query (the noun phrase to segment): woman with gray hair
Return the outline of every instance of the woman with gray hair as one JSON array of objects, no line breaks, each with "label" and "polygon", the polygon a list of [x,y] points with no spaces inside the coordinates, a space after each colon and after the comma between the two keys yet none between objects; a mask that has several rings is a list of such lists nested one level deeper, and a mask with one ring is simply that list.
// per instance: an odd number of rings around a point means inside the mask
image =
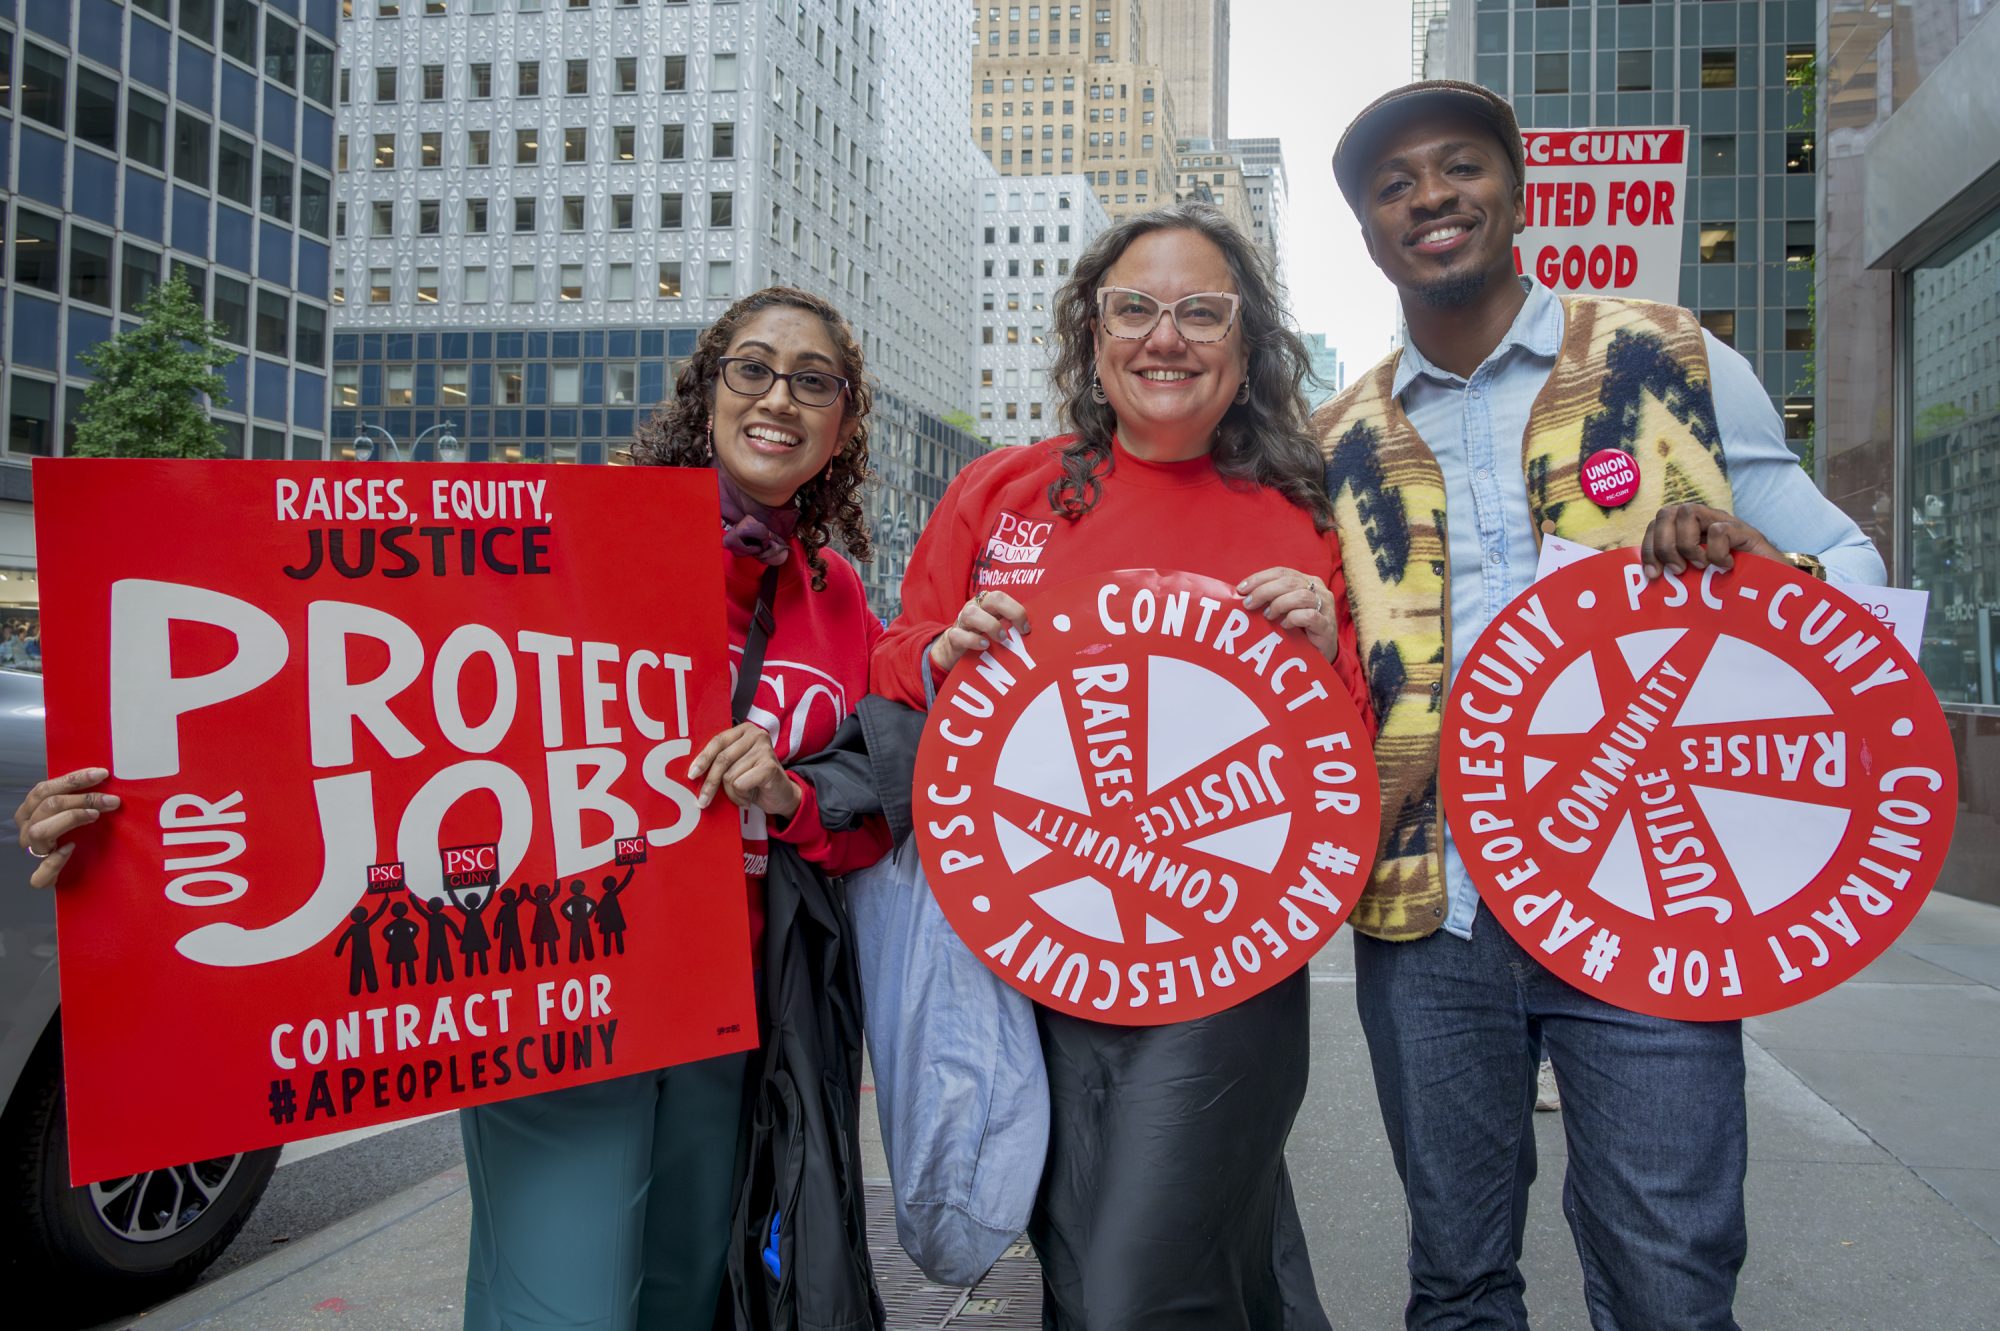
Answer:
[{"label": "woman with gray hair", "polygon": [[[986,455],[955,478],[916,547],[903,587],[904,610],[873,651],[870,687],[896,700],[924,708],[955,663],[1012,627],[1029,634],[1035,590],[1099,572],[1148,567],[1207,575],[1234,585],[1245,609],[1306,638],[1335,668],[1364,718],[1369,714],[1315,442],[1301,392],[1308,357],[1287,326],[1263,254],[1211,205],[1191,204],[1155,211],[1111,227],[1085,254],[1057,299],[1054,383],[1073,434]],[[1049,1154],[1030,1231],[1045,1273],[1045,1327],[1193,1329],[1325,1328],[1285,1167],[1284,1146],[1306,1084],[1308,980],[1304,969],[1235,1006],[1198,1019],[1139,1028],[1095,1022],[1041,1006],[1036,1013],[1052,1096]]]}]

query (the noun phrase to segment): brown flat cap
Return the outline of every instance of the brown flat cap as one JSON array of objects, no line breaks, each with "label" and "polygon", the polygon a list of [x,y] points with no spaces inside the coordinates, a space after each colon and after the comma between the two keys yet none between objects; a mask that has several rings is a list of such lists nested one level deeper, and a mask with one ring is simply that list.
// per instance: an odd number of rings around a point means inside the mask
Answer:
[{"label": "brown flat cap", "polygon": [[1360,192],[1365,175],[1373,168],[1380,143],[1392,131],[1424,116],[1447,114],[1465,115],[1489,127],[1510,157],[1517,181],[1524,176],[1525,160],[1521,133],[1512,106],[1494,91],[1475,84],[1451,80],[1423,80],[1388,91],[1361,111],[1343,133],[1331,161],[1337,184],[1357,218],[1361,215]]}]

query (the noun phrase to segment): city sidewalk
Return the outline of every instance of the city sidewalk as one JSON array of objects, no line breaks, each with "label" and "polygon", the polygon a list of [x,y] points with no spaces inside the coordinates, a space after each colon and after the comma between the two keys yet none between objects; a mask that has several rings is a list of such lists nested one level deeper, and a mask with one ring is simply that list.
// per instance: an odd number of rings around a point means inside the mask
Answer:
[{"label": "city sidewalk", "polygon": [[[1938,895],[1895,948],[1854,982],[1803,1007],[1748,1023],[1751,1248],[1737,1307],[1741,1324],[1756,1331],[1990,1331],[2000,1323],[2000,908]],[[192,1328],[447,1330],[458,1327],[468,1207],[463,1170],[454,1169],[121,1326],[164,1331]],[[1326,1306],[1342,1330],[1399,1327],[1403,1286],[1404,1211],[1377,1115],[1352,999],[1351,947],[1342,938],[1314,966],[1315,1062],[1312,1087],[1292,1140],[1291,1162]],[[946,1290],[923,1282],[896,1248],[884,1190],[871,1188],[871,1222],[893,1327],[901,1331],[940,1327],[1039,1327],[1031,1258],[1020,1244],[974,1292]],[[1539,1331],[1586,1331],[1576,1258],[1559,1207],[1563,1151],[1560,1115],[1538,1115],[1542,1172],[1531,1209],[1526,1264],[1530,1308]],[[882,1174],[879,1146],[871,1141],[871,1173]]]}]

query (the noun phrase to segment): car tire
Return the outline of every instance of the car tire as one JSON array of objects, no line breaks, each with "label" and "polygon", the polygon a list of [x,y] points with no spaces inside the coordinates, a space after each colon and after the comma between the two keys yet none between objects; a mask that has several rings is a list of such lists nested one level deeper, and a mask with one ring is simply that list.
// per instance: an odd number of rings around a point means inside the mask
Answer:
[{"label": "car tire", "polygon": [[[4,1225],[11,1266],[49,1294],[44,1307],[61,1310],[79,1326],[151,1305],[186,1289],[229,1244],[249,1218],[274,1171],[280,1151],[274,1148],[181,1167],[179,1173],[158,1170],[159,1184],[142,1175],[102,1202],[92,1188],[69,1185],[67,1129],[58,1038],[53,1027],[24,1072],[0,1125],[0,1157],[14,1176],[15,1214]],[[146,1221],[133,1221],[133,1201],[142,1183],[149,1187]],[[196,1171],[213,1195],[191,1194],[185,1189],[189,1171]],[[180,1197],[178,1218],[159,1210],[160,1198]],[[113,1218],[145,1236],[137,1240],[114,1228]]]}]

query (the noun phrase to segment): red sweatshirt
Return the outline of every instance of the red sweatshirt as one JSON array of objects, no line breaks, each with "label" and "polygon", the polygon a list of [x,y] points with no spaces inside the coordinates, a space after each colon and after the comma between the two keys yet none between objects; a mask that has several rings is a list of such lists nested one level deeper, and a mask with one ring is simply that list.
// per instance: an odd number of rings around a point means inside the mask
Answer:
[{"label": "red sweatshirt", "polygon": [[1184,571],[1236,582],[1267,567],[1284,566],[1321,578],[1330,590],[1341,646],[1335,668],[1372,734],[1374,725],[1368,692],[1356,659],[1355,639],[1336,537],[1315,531],[1311,516],[1274,491],[1225,481],[1207,456],[1173,464],[1143,461],[1114,443],[1114,460],[1095,508],[1074,522],[1051,511],[1048,489],[1060,476],[1063,438],[990,452],[956,476],[915,546],[903,586],[903,612],[874,646],[870,678],[873,691],[916,707],[925,706],[925,653],[974,593],[984,590],[1005,591],[1031,608],[1036,589],[1094,573],[1133,567]]},{"label": "red sweatshirt", "polygon": [[[828,580],[824,591],[812,592],[803,547],[794,539],[791,558],[781,567],[773,614],[776,629],[769,638],[750,717],[772,733],[776,757],[787,763],[825,748],[866,691],[870,649],[882,632],[854,569],[836,551],[824,550]],[[767,868],[770,836],[793,846],[803,858],[835,876],[873,864],[890,850],[887,824],[877,818],[852,831],[829,835],[820,824],[815,794],[809,782],[794,775],[804,800],[795,815],[779,827],[770,827],[768,816],[754,806],[742,811],[745,874],[749,882],[753,941],[761,936],[763,920],[762,881]],[[764,564],[723,551],[733,682],[740,665]]]}]

